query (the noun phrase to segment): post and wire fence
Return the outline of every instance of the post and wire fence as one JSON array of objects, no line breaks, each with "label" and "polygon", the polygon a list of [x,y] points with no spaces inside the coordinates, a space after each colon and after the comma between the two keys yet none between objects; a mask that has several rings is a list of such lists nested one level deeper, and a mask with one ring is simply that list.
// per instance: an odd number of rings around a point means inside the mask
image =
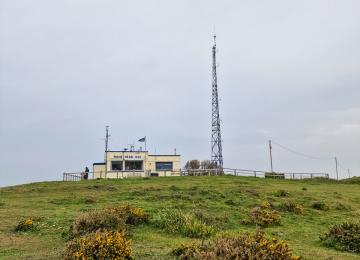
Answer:
[{"label": "post and wire fence", "polygon": [[[226,175],[238,177],[251,177],[260,178],[283,179],[291,179],[295,180],[308,179],[322,178],[329,179],[329,173],[312,172],[269,172],[261,170],[253,170],[233,168],[214,168],[212,169],[186,169],[172,170],[162,171],[156,174],[150,172],[146,173],[143,171],[114,171],[102,172],[94,174],[94,172],[89,172],[89,179],[119,179],[130,178],[155,177],[161,176],[165,177],[176,176],[182,177],[189,176],[217,176]],[[80,172],[71,173],[63,172],[63,181],[79,181],[84,180],[84,173]]]},{"label": "post and wire fence", "polygon": [[310,155],[300,152],[296,151],[285,146],[279,143],[272,140],[269,140],[269,150],[270,156],[271,172],[273,172],[273,154],[272,152],[273,148],[272,144],[274,144],[280,148],[289,152],[296,155],[310,159],[317,160],[323,160],[334,161],[335,163],[335,168],[336,180],[339,180],[339,167],[347,172],[349,178],[351,178],[351,176],[350,169],[348,168],[343,167],[339,162],[337,157],[336,156],[332,157],[328,156],[318,156]]}]

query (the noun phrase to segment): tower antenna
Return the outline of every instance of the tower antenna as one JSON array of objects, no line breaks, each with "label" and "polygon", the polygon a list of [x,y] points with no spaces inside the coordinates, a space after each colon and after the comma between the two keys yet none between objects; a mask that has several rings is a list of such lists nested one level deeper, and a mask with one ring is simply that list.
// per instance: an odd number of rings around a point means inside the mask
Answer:
[{"label": "tower antenna", "polygon": [[106,126],[106,130],[105,143],[105,163],[107,159],[107,158],[106,154],[108,150],[109,138],[111,135],[109,133],[109,126]]},{"label": "tower antenna", "polygon": [[211,145],[211,162],[219,168],[223,168],[222,144],[221,136],[220,123],[219,105],[218,94],[217,75],[216,68],[217,68],[216,61],[216,37],[215,33],[213,37],[214,39],[214,44],[212,48],[212,122]]}]

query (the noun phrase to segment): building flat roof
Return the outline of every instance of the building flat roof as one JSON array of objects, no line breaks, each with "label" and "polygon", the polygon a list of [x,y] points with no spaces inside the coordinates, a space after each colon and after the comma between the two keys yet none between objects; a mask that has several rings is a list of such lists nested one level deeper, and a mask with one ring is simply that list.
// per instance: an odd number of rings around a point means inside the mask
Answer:
[{"label": "building flat roof", "polygon": [[112,150],[110,151],[111,150],[105,152],[122,152],[127,153],[142,152],[149,152],[147,151],[133,151],[125,150],[127,151],[123,150]]},{"label": "building flat roof", "polygon": [[150,156],[182,156],[177,154],[178,155],[165,155],[161,154],[157,154],[155,155],[147,155]]},{"label": "building flat roof", "polygon": [[[126,150],[128,151],[120,150],[112,150],[110,151],[111,150],[105,152],[117,152],[130,153],[134,153],[139,152],[148,153],[148,151],[130,151]],[[150,155],[149,153],[148,156],[182,156],[177,154],[178,155],[174,155],[168,154],[167,155],[163,154],[154,154],[156,155],[152,154]]]},{"label": "building flat roof", "polygon": [[93,163],[93,165],[105,165],[105,163],[103,162],[99,163]]}]

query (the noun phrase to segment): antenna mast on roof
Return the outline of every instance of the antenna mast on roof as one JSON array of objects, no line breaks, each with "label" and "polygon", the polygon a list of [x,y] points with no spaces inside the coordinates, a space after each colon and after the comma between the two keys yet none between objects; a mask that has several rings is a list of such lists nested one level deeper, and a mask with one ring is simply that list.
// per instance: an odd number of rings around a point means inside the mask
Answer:
[{"label": "antenna mast on roof", "polygon": [[217,166],[217,167],[221,168],[223,167],[222,144],[220,126],[219,104],[218,95],[217,75],[216,68],[217,67],[216,62],[216,36],[215,33],[213,37],[214,39],[214,44],[212,48],[212,122],[211,145],[211,162]]},{"label": "antenna mast on roof", "polygon": [[108,150],[109,136],[110,138],[109,130],[109,126],[106,126],[106,130],[105,143],[105,163],[107,159],[106,154]]}]

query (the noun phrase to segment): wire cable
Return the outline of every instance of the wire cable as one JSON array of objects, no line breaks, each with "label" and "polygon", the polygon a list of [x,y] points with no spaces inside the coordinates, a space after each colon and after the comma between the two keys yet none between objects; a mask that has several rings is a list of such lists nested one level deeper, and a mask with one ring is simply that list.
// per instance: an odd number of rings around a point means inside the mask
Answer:
[{"label": "wire cable", "polygon": [[297,155],[305,157],[310,159],[321,160],[334,160],[334,157],[324,157],[308,155],[300,152],[298,152],[282,145],[272,140],[271,141],[272,143],[287,151]]}]

